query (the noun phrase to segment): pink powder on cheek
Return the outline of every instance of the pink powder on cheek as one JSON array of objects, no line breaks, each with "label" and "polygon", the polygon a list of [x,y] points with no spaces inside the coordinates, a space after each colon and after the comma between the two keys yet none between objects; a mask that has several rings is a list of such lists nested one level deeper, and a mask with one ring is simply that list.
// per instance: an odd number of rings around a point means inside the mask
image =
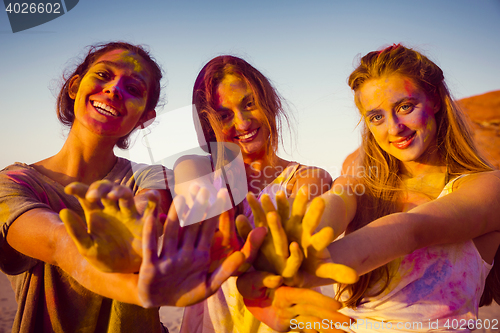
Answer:
[{"label": "pink powder on cheek", "polygon": [[128,99],[125,103],[127,110],[134,110],[137,112],[135,113],[141,114],[145,109],[145,104],[143,105],[141,105],[141,103],[137,101],[129,100]]},{"label": "pink powder on cheek", "polygon": [[405,79],[404,82],[404,88],[409,97],[413,96],[412,95],[413,85],[411,81]]}]

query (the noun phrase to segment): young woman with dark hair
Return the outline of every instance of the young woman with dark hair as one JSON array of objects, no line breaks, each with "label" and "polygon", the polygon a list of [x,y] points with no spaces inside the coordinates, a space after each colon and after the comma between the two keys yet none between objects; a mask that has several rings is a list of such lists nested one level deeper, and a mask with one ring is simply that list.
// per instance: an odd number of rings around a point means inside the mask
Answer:
[{"label": "young woman with dark hair", "polygon": [[[307,166],[285,160],[277,155],[278,145],[282,140],[281,131],[288,123],[288,116],[284,110],[282,100],[270,81],[259,71],[243,59],[223,54],[211,60],[202,68],[196,79],[193,90],[193,104],[196,110],[194,123],[199,124],[198,133],[200,143],[211,156],[189,156],[180,160],[174,168],[176,186],[175,193],[187,193],[188,181],[195,179],[204,186],[215,187],[241,179],[247,182],[235,190],[230,186],[236,206],[236,213],[246,214],[254,224],[250,203],[245,200],[239,204],[247,190],[258,197],[267,196],[274,197],[281,190],[284,194],[284,198],[294,198],[300,186],[308,186],[311,198],[321,194],[330,188],[331,178],[327,172],[319,168]],[[271,329],[257,321],[245,308],[236,287],[236,278],[230,278],[214,296],[201,303],[185,309],[182,332],[267,332]],[[241,153],[245,172],[237,173],[234,167],[229,168],[225,149],[216,149],[223,143],[236,147],[236,155]],[[223,169],[226,165],[226,178],[217,171]],[[208,180],[202,176],[213,174],[215,179]]]}]

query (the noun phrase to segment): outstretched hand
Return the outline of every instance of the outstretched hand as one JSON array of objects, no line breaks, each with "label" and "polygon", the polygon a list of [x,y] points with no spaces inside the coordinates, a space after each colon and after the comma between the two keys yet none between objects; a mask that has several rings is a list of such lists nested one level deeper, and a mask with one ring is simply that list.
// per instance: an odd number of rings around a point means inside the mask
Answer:
[{"label": "outstretched hand", "polygon": [[[139,274],[139,297],[144,307],[152,307],[164,305],[187,306],[200,302],[215,293],[225,280],[236,273],[248,258],[242,251],[236,251],[230,254],[223,260],[218,261],[217,267],[211,267],[210,257],[212,241],[217,227],[218,219],[214,218],[198,223],[193,224],[190,222],[199,220],[203,215],[211,216],[211,210],[218,211],[224,206],[223,200],[224,196],[219,196],[216,202],[212,207],[208,207],[208,190],[201,188],[198,193],[192,208],[186,211],[187,207],[182,196],[177,196],[169,211],[164,228],[164,236],[160,253],[158,251],[156,231],[152,218],[147,220],[144,230],[144,257]],[[250,235],[248,245],[248,256],[256,251],[265,234],[264,229]],[[179,220],[183,221],[186,227],[180,229]]]},{"label": "outstretched hand", "polygon": [[[279,216],[277,212],[271,211],[267,217],[265,212],[270,206],[274,207],[268,195],[261,196],[262,206],[254,195],[250,193],[247,196],[247,200],[253,212],[255,225],[261,227],[268,227],[270,231],[266,236],[260,249],[259,254],[253,264],[257,270],[265,271],[280,275],[288,281],[288,283],[293,284],[290,280],[294,278],[303,260],[303,256],[298,244],[293,241],[289,246],[287,236],[280,222]],[[237,217],[236,224],[240,235],[244,238],[252,229],[247,217],[243,215]]]},{"label": "outstretched hand", "polygon": [[312,332],[344,332],[336,328],[349,326],[352,322],[350,318],[338,312],[342,305],[338,301],[310,289],[281,286],[282,278],[267,272],[255,271],[244,274],[238,278],[237,283],[238,290],[244,298],[245,306],[257,319],[277,331],[284,332],[291,331]]},{"label": "outstretched hand", "polygon": [[113,184],[105,179],[94,183],[89,186],[81,183],[73,183],[65,187],[65,192],[76,197],[79,201],[83,209],[86,221],[82,220],[74,211],[67,209],[62,209],[59,215],[72,239],[75,243],[80,253],[94,266],[104,272],[113,272],[130,273],[139,271],[142,259],[142,236],[144,220],[150,218],[154,221],[159,200],[159,194],[155,191],[146,192],[148,202],[144,214],[139,214],[136,208],[132,191],[127,187]]},{"label": "outstretched hand", "polygon": [[[292,215],[285,224],[286,233],[291,240],[297,240],[301,246],[305,258],[301,267],[306,272],[317,277],[335,280],[336,282],[350,284],[355,283],[358,279],[358,275],[355,270],[347,266],[333,263],[327,247],[334,239],[334,230],[330,227],[325,227],[317,232],[315,232],[321,220],[325,207],[325,202],[321,197],[317,197],[312,200],[308,206],[308,192],[306,187],[302,187],[298,192],[292,206]],[[278,212],[284,209],[279,207],[284,200],[277,200]]]},{"label": "outstretched hand", "polygon": [[243,238],[239,238],[236,232],[233,210],[230,210],[223,213],[219,216],[219,229],[215,232],[210,252],[211,270],[212,271],[221,264],[228,256],[237,251],[241,251],[245,257],[245,264],[242,265],[235,274],[238,275],[246,271],[251,267],[257,256],[260,248],[266,236],[267,232],[266,228],[260,227],[249,231]]},{"label": "outstretched hand", "polygon": [[[261,225],[268,226],[271,232],[266,238],[260,252],[267,261],[257,259],[254,265],[257,269],[278,274],[286,278],[285,283],[292,286],[306,286],[312,277],[331,279],[337,282],[350,284],[357,281],[358,275],[354,270],[346,266],[333,263],[326,247],[333,241],[334,233],[332,228],[326,227],[315,233],[316,229],[320,222],[325,206],[323,199],[315,198],[308,208],[308,193],[306,187],[301,187],[293,203],[291,217],[288,201],[284,192],[280,191],[276,196],[277,208],[267,195],[262,195],[260,204],[251,194],[247,198],[253,213],[256,226]],[[243,233],[250,228],[247,224],[244,217],[238,217],[237,222],[238,230]],[[287,247],[290,242],[290,257],[294,259],[289,261],[282,259],[287,258]],[[303,251],[304,257],[300,257]],[[301,245],[299,250],[297,244]],[[269,246],[270,242],[274,246]]]}]

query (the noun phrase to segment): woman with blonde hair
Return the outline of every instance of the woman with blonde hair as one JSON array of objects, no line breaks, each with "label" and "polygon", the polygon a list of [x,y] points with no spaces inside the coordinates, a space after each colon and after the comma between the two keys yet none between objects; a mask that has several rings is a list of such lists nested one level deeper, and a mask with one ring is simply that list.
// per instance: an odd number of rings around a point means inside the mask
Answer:
[{"label": "woman with blonde hair", "polygon": [[[416,51],[401,45],[394,45],[378,51],[371,52],[361,58],[360,64],[349,77],[349,84],[355,95],[355,101],[363,120],[363,139],[359,167],[366,172],[356,177],[341,177],[335,181],[330,192],[322,196],[326,206],[321,223],[328,223],[339,234],[346,230],[346,236],[327,246],[332,260],[354,268],[361,276],[357,283],[339,287],[337,297],[345,306],[340,312],[358,320],[358,325],[352,324],[348,330],[359,332],[399,332],[411,325],[414,331],[427,331],[432,329],[455,330],[468,330],[482,323],[476,322],[478,306],[491,304],[492,300],[500,301],[499,258],[497,250],[500,243],[500,176],[478,152],[464,116],[452,99],[445,83],[442,70],[426,57]],[[274,327],[283,329],[286,319]],[[318,283],[310,280],[307,285]]]}]

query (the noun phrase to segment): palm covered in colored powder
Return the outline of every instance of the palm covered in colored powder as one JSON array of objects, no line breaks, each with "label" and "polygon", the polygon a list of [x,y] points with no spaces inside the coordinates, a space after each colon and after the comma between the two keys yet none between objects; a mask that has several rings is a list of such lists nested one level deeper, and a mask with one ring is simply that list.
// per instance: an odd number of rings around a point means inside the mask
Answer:
[{"label": "palm covered in colored powder", "polygon": [[[326,247],[334,240],[334,232],[330,227],[326,227],[315,233],[324,210],[325,204],[322,198],[315,198],[308,208],[308,193],[305,187],[300,189],[293,203],[291,213],[288,201],[284,193],[280,191],[276,197],[276,208],[268,195],[262,195],[260,204],[251,193],[247,198],[253,213],[255,225],[268,227],[270,231],[266,237],[257,258],[254,263],[254,267],[258,270],[270,272],[282,276],[286,284],[292,286],[303,286],[308,283],[305,280],[307,275],[331,279],[337,282],[350,284],[356,282],[358,278],[357,273],[349,267],[333,263]],[[251,228],[245,216],[238,216],[237,225],[240,235],[245,238]]]},{"label": "palm covered in colored powder", "polygon": [[81,183],[72,183],[65,188],[66,193],[73,195],[78,199],[84,211],[85,217],[85,222],[73,211],[65,209],[60,212],[60,217],[72,239],[75,243],[80,253],[94,266],[104,272],[112,272],[131,273],[139,271],[142,260],[142,235],[143,225],[146,218],[157,215],[158,195],[155,191],[148,191],[144,194],[148,202],[143,215],[137,211],[133,194],[127,187],[115,185],[104,180],[93,183],[90,187]]}]

